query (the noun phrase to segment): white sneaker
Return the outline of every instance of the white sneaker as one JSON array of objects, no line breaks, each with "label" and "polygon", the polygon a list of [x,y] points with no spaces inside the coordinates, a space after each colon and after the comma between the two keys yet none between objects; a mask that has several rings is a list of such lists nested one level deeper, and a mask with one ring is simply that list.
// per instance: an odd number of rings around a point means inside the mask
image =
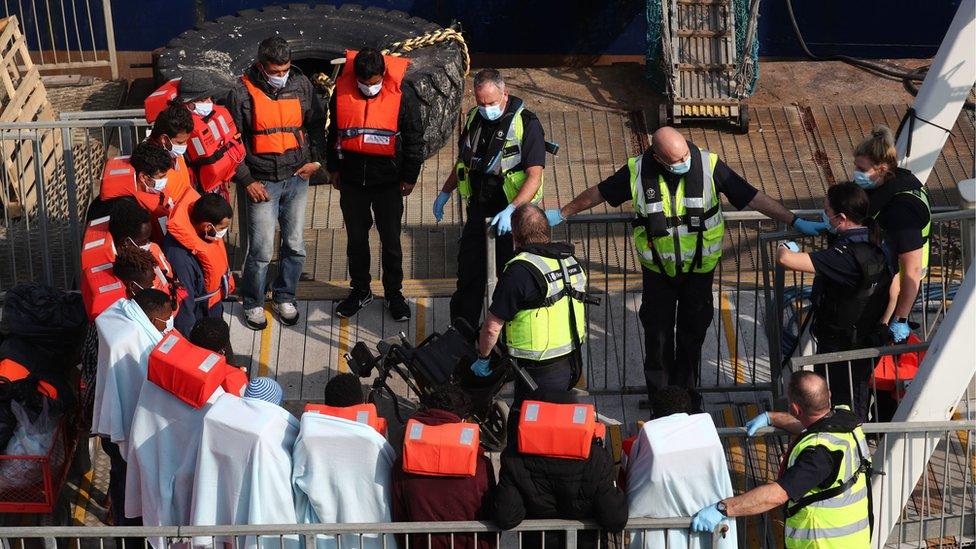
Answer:
[{"label": "white sneaker", "polygon": [[294,302],[284,302],[282,303],[274,303],[274,308],[279,317],[280,320],[283,325],[290,326],[296,324],[299,318],[299,313]]},{"label": "white sneaker", "polygon": [[243,314],[245,323],[251,330],[261,330],[265,329],[267,325],[267,321],[264,308],[260,306],[256,306],[250,308],[244,309]]}]

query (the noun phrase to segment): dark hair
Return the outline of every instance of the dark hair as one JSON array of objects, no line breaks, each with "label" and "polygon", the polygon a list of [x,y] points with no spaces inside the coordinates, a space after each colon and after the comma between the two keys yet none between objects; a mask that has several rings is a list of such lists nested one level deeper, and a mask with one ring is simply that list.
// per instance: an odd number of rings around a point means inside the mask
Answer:
[{"label": "dark hair", "polygon": [[114,200],[110,210],[109,231],[118,249],[123,244],[126,238],[135,238],[140,235],[142,226],[146,224],[151,224],[152,220],[150,213],[134,202],[129,200]]},{"label": "dark hair", "polygon": [[382,55],[378,50],[371,48],[364,48],[358,52],[354,60],[354,69],[356,77],[360,80],[365,80],[385,73],[385,62]]},{"label": "dark hair", "polygon": [[429,394],[421,398],[422,402],[426,408],[448,411],[462,418],[466,417],[469,413],[471,405],[471,400],[468,394],[456,385],[449,384],[438,387]]},{"label": "dark hair", "polygon": [[154,315],[168,306],[172,310],[172,304],[170,296],[164,292],[153,288],[148,288],[139,291],[134,295],[134,300],[147,315]]},{"label": "dark hair", "polygon": [[119,248],[113,266],[113,271],[116,277],[124,281],[141,281],[146,279],[147,275],[152,276],[157,265],[156,261],[151,253],[142,249],[129,246]]},{"label": "dark hair", "polygon": [[192,133],[194,126],[192,115],[189,109],[182,105],[177,104],[175,105],[170,105],[159,114],[153,125],[152,136],[157,138],[162,135],[173,138],[182,133]]},{"label": "dark hair", "polygon": [[851,222],[867,227],[869,231],[869,238],[871,243],[876,246],[880,246],[882,239],[880,227],[874,218],[869,215],[870,201],[865,191],[854,182],[844,182],[829,187],[827,193],[827,200],[834,214],[844,214]]},{"label": "dark hair", "polygon": [[809,414],[824,412],[830,409],[830,395],[826,380],[818,374],[812,371],[800,371],[792,374],[789,382],[787,395],[790,401],[798,405],[803,412]]},{"label": "dark hair", "polygon": [[279,36],[272,36],[259,43],[257,57],[259,62],[266,64],[282,65],[288,63],[291,59],[291,52],[287,41]]},{"label": "dark hair", "polygon": [[229,334],[230,330],[228,325],[222,318],[216,317],[205,317],[196,322],[190,332],[188,339],[193,344],[216,353],[225,354],[229,346],[230,339]]},{"label": "dark hair", "polygon": [[512,216],[512,230],[513,238],[523,245],[530,244],[541,244],[550,242],[551,238],[551,228],[543,210],[534,204],[527,203],[516,208]]},{"label": "dark hair", "polygon": [[203,222],[208,222],[215,225],[226,219],[232,218],[233,214],[233,210],[229,203],[220,195],[213,193],[205,193],[193,204],[189,212],[189,216],[191,223],[195,224]]},{"label": "dark hair", "polygon": [[693,409],[691,394],[686,388],[678,386],[666,386],[656,391],[651,398],[651,409],[653,418],[662,418],[677,413],[691,413]]},{"label": "dark hair", "polygon": [[148,175],[151,177],[160,172],[166,172],[173,167],[173,159],[169,152],[158,144],[147,141],[144,141],[135,147],[129,158],[129,162],[135,170],[137,175],[141,173]]},{"label": "dark hair", "polygon": [[326,385],[324,391],[324,404],[328,406],[341,407],[363,404],[365,402],[365,398],[361,383],[358,377],[351,373],[342,373],[332,378]]}]

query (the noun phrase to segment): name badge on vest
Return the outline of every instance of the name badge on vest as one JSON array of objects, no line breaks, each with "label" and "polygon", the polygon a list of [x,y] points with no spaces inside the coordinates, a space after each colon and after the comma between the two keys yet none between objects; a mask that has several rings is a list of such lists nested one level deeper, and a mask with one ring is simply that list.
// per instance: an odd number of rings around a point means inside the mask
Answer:
[{"label": "name badge on vest", "polygon": [[689,224],[694,227],[697,227],[701,225],[700,217],[696,216],[689,216]]},{"label": "name badge on vest", "polygon": [[370,134],[365,134],[364,137],[364,143],[368,144],[385,145],[390,145],[390,136],[385,136]]}]

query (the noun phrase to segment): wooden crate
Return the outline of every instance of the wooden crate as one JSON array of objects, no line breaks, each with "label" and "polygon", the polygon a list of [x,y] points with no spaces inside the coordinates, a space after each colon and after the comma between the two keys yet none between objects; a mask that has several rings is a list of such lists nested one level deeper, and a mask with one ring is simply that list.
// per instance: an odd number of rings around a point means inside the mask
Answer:
[{"label": "wooden crate", "polygon": [[[0,196],[7,213],[12,218],[32,214],[37,204],[37,163],[41,164],[44,181],[53,183],[61,158],[61,136],[59,130],[24,130],[13,139],[0,140],[0,185],[3,189]],[[39,74],[30,57],[25,38],[22,34],[16,17],[0,18],[0,123],[17,122],[54,121],[56,117]],[[40,158],[35,158],[35,139],[40,141]]]}]

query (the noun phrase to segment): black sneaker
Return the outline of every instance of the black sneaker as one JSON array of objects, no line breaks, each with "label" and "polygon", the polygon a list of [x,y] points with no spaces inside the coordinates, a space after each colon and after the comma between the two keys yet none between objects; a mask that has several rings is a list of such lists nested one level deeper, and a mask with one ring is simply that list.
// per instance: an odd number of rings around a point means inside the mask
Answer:
[{"label": "black sneaker", "polygon": [[348,297],[340,302],[336,308],[336,314],[342,318],[348,318],[354,316],[364,307],[373,301],[373,294],[368,290],[363,290],[353,289]]},{"label": "black sneaker", "polygon": [[403,296],[399,296],[387,299],[386,304],[395,322],[403,322],[408,321],[411,317],[411,312],[409,307]]}]

